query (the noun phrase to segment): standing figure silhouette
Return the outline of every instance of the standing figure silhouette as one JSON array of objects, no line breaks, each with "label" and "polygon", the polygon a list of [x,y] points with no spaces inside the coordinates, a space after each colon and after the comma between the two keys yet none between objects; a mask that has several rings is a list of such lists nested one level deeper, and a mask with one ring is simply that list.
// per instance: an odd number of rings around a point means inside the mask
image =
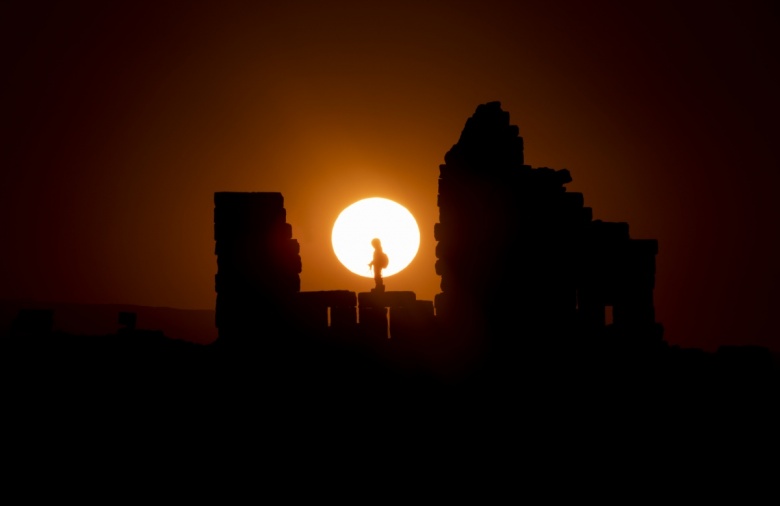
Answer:
[{"label": "standing figure silhouette", "polygon": [[371,243],[374,248],[373,260],[368,265],[370,269],[373,268],[376,286],[376,290],[380,291],[384,291],[384,288],[382,276],[382,269],[386,268],[388,264],[388,256],[383,252],[381,243],[378,238],[373,238]]}]

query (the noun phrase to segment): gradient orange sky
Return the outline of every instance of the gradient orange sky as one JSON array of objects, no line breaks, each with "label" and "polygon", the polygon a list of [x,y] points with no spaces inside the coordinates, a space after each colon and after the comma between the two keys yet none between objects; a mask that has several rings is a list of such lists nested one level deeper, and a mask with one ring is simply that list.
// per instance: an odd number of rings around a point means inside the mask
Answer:
[{"label": "gradient orange sky", "polygon": [[2,220],[0,298],[92,303],[119,303],[205,309],[214,308],[213,192],[220,191],[278,191],[284,194],[289,223],[301,245],[303,290],[343,289],[367,291],[374,281],[352,274],[338,262],[330,244],[331,227],[341,209],[357,200],[378,195],[404,204],[417,218],[423,235],[419,253],[409,268],[387,280],[388,289],[413,290],[424,300],[439,292],[434,255],[438,167],[478,104],[498,99],[524,138],[526,164],[571,170],[570,191],[582,191],[597,220],[628,221],[632,237],[659,239],[656,308],[669,343],[713,349],[721,344],[759,344],[779,349],[776,314],[780,301],[778,117],[780,106],[778,8],[770,1],[652,2],[638,8],[627,2],[395,2],[389,5],[360,2],[201,2],[10,2],[3,2],[0,25],[4,93],[0,96],[0,213]]}]

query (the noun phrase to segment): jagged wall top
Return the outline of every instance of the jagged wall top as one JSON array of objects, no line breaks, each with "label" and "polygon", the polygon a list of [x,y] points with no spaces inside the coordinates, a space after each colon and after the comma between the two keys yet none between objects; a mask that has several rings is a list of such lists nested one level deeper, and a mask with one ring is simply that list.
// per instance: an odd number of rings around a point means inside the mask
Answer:
[{"label": "jagged wall top", "polygon": [[559,187],[571,181],[570,172],[565,169],[555,170],[545,167],[534,169],[524,163],[524,142],[516,125],[511,125],[509,113],[501,109],[501,102],[496,101],[478,105],[474,114],[467,121],[458,141],[445,155],[445,165],[441,166],[443,177],[445,171],[450,174],[455,174],[485,177],[504,177],[508,175],[518,176],[527,184]]},{"label": "jagged wall top", "polygon": [[523,138],[519,136],[519,127],[509,124],[509,113],[502,110],[500,102],[490,102],[478,106],[475,113],[468,119],[458,141],[445,156],[445,164],[482,171],[493,171],[512,168],[518,168],[524,164],[523,149]]}]

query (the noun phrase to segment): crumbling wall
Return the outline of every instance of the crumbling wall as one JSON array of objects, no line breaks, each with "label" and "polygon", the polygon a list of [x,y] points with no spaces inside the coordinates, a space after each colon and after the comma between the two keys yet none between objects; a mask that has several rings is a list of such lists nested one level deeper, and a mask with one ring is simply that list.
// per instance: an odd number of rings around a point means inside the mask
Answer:
[{"label": "crumbling wall", "polygon": [[534,168],[524,164],[523,143],[518,127],[510,124],[508,113],[502,110],[499,101],[480,105],[468,120],[457,143],[446,153],[438,184],[439,221],[434,227],[436,246],[436,273],[441,276],[441,292],[435,298],[436,314],[448,332],[474,335],[498,354],[515,345],[526,346],[574,338],[587,332],[596,333],[605,330],[604,307],[613,305],[615,327],[633,331],[654,325],[653,296],[656,241],[639,241],[628,238],[627,224],[610,224],[593,220],[592,209],[584,206],[584,195],[565,189],[571,177],[567,169]]}]

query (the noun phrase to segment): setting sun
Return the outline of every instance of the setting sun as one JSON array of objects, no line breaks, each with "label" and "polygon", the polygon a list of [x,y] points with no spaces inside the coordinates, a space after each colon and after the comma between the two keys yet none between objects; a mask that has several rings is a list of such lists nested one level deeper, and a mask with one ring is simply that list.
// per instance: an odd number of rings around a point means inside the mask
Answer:
[{"label": "setting sun", "polygon": [[395,274],[407,267],[417,254],[420,242],[419,228],[413,215],[403,206],[393,201],[382,198],[367,198],[354,203],[343,210],[335,221],[332,232],[332,242],[335,254],[341,263],[353,273],[366,277],[373,277],[373,273],[368,266],[372,259],[374,250],[371,243],[372,239],[379,238],[383,248],[389,259],[388,265],[382,272],[385,277]]}]

